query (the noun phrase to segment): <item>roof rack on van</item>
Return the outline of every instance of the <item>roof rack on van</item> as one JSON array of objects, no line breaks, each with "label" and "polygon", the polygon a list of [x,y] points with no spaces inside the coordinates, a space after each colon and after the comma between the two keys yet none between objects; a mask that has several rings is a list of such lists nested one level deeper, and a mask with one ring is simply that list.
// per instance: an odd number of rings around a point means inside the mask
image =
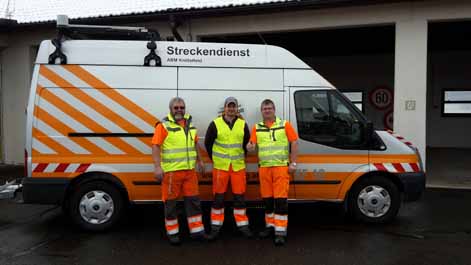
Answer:
[{"label": "roof rack on van", "polygon": [[67,64],[67,56],[61,52],[61,46],[66,37],[70,39],[84,39],[107,40],[148,40],[147,47],[150,51],[148,55],[144,57],[144,66],[151,66],[151,61],[155,61],[154,66],[161,66],[161,61],[159,56],[155,52],[157,47],[155,41],[161,40],[158,30],[148,29],[141,27],[113,26],[103,25],[89,25],[69,24],[69,18],[65,15],[57,15],[57,31],[58,33],[57,38],[52,40],[52,42],[56,49],[49,57],[49,64],[55,64],[58,58],[61,65],[62,64]]}]

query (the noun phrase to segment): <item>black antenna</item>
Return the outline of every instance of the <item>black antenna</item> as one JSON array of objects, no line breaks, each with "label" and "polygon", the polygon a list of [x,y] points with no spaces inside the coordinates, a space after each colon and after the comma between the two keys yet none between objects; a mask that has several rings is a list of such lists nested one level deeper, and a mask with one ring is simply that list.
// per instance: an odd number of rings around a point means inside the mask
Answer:
[{"label": "black antenna", "polygon": [[177,20],[174,15],[170,15],[169,17],[169,21],[172,33],[173,33],[174,38],[178,41],[182,42],[184,41],[182,37],[181,36],[178,31],[178,27],[182,25],[181,21]]},{"label": "black antenna", "polygon": [[267,43],[263,37],[261,33],[257,32],[257,34],[264,44],[267,45]]}]

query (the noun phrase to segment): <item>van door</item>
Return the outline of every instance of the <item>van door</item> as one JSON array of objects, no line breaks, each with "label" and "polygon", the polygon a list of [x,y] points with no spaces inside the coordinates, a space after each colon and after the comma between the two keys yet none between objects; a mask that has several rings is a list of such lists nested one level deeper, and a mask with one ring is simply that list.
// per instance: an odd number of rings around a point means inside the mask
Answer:
[{"label": "van door", "polygon": [[[286,93],[283,86],[283,73],[281,69],[232,68],[179,67],[178,74],[179,81],[178,86],[178,95],[187,101],[187,111],[193,116],[194,124],[198,131],[200,146],[204,150],[204,139],[208,126],[223,110],[224,101],[229,95],[237,98],[240,112],[250,128],[262,119],[260,111],[260,103],[265,99],[269,98],[275,103],[278,117],[286,119],[288,115],[285,111],[285,97]],[[247,190],[245,196],[248,201],[261,200],[258,176],[258,167],[256,154],[250,153],[247,159]],[[208,174],[200,177],[200,199],[205,200],[212,200],[212,178],[209,157],[205,154]],[[294,188],[290,188],[289,194],[290,198],[295,198]]]},{"label": "van door", "polygon": [[363,174],[361,170],[368,164],[368,152],[366,134],[366,121],[357,108],[346,99],[341,93],[334,89],[310,87],[290,87],[290,121],[297,130],[299,137],[299,145],[298,168],[294,175],[294,182],[296,193],[296,199],[309,200],[337,200],[340,189],[344,182],[353,174]]}]

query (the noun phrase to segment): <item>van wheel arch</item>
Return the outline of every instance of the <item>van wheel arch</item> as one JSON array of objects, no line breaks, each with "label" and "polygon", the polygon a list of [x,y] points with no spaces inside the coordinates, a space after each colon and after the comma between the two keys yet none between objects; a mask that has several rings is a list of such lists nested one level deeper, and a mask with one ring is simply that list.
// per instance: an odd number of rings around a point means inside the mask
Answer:
[{"label": "van wheel arch", "polygon": [[389,172],[381,171],[373,171],[366,173],[361,176],[357,179],[354,182],[351,186],[346,195],[346,199],[348,196],[353,186],[357,183],[366,178],[369,178],[381,176],[386,178],[390,180],[396,185],[398,189],[401,193],[404,191],[404,187],[402,183],[398,177],[394,174]]}]

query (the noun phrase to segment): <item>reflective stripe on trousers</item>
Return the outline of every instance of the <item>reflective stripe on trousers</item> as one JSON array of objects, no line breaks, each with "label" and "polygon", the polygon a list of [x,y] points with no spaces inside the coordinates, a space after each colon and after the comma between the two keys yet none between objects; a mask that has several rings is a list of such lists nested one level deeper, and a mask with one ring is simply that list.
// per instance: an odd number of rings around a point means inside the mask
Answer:
[{"label": "reflective stripe on trousers", "polygon": [[265,214],[265,217],[266,227],[275,227],[274,217],[274,213],[269,213],[271,214]]},{"label": "reflective stripe on trousers", "polygon": [[249,224],[247,215],[246,214],[246,209],[244,208],[234,208],[234,218],[238,227],[246,226]]},{"label": "reflective stripe on trousers", "polygon": [[286,236],[287,234],[288,219],[288,215],[281,215],[275,214],[274,218],[275,234],[276,235]]},{"label": "reflective stripe on trousers", "polygon": [[214,225],[218,226],[222,226],[224,221],[224,208],[218,209],[214,208],[211,208],[211,224]]},{"label": "reflective stripe on trousers", "polygon": [[198,233],[204,231],[204,227],[202,221],[202,215],[195,215],[197,216],[192,216],[187,218],[190,231],[190,233]]},{"label": "reflective stripe on trousers", "polygon": [[174,235],[179,233],[179,228],[178,219],[165,219],[165,224],[166,230],[168,235]]}]

